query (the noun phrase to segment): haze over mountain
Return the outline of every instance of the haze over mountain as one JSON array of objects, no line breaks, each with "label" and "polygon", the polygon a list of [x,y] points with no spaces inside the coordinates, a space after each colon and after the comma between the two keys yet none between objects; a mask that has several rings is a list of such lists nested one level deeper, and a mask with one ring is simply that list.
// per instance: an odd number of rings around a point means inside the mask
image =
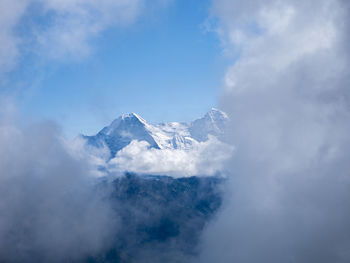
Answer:
[{"label": "haze over mountain", "polygon": [[[95,135],[91,136],[81,136],[86,143],[85,145],[88,152],[95,156],[98,160],[100,170],[118,171],[123,172],[127,170],[140,173],[160,173],[169,175],[173,175],[178,172],[183,176],[189,175],[206,174],[212,175],[220,171],[222,160],[223,162],[232,150],[229,146],[222,142],[222,138],[229,119],[225,112],[213,108],[201,118],[188,123],[172,122],[158,124],[154,125],[149,123],[139,115],[135,113],[124,114],[113,121],[110,125],[105,127]],[[198,162],[208,159],[203,157],[214,152],[216,157],[207,163],[206,171],[198,170]]]},{"label": "haze over mountain", "polygon": [[222,202],[221,186],[225,179],[216,177],[195,177],[177,178],[155,175],[140,175],[127,173],[113,177],[96,178],[91,173],[89,160],[82,156],[75,156],[68,148],[56,127],[48,123],[41,124],[39,127],[21,128],[0,121],[0,175],[0,262],[26,263],[49,262],[57,263],[68,262],[91,263],[95,262],[126,263],[188,262],[199,253],[198,246],[203,229],[219,209]]},{"label": "haze over mountain", "polygon": [[213,107],[205,116],[190,123],[170,122],[153,125],[149,123],[139,115],[135,113],[124,114],[113,121],[110,125],[105,127],[94,136],[84,136],[89,144],[98,148],[107,146],[110,152],[110,157],[113,158],[117,152],[129,144],[134,140],[141,141],[145,141],[149,144],[151,148],[162,149],[191,149],[196,142],[200,142],[208,140],[210,135],[220,137],[224,132],[225,127],[228,121],[228,116],[223,112]]}]

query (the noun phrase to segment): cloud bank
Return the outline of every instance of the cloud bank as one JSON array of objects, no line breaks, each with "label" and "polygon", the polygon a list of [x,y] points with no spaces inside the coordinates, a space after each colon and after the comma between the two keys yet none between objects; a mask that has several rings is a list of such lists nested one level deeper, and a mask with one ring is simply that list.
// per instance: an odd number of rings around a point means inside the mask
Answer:
[{"label": "cloud bank", "polygon": [[89,170],[89,164],[72,156],[66,148],[56,127],[50,123],[44,123],[24,128],[14,122],[9,113],[13,107],[9,106],[6,111],[1,111],[0,124],[0,262],[63,262],[81,260],[104,251],[110,247],[113,238],[112,234],[116,232],[118,217],[111,208],[110,204],[106,197],[108,193],[102,193],[96,189]]},{"label": "cloud bank", "polygon": [[348,134],[350,128],[349,65],[349,2],[338,0],[303,1],[253,0],[247,1],[213,0],[212,13],[218,20],[217,29],[226,53],[236,55],[237,60],[227,71],[221,106],[229,115],[235,125],[231,127],[230,138],[236,149],[227,169],[231,171],[230,183],[227,187],[227,201],[216,222],[210,225],[203,236],[203,252],[199,262],[270,262],[348,262],[350,258],[350,211],[348,206],[350,183],[349,167],[350,141]]}]

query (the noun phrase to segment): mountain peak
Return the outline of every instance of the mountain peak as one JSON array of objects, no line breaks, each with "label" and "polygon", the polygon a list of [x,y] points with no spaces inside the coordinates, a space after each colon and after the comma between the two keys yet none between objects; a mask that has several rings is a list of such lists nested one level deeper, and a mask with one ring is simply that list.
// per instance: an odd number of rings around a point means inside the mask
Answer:
[{"label": "mountain peak", "polygon": [[135,113],[129,113],[125,114],[122,114],[119,118],[123,119],[121,120],[135,119],[143,123],[147,123],[141,116]]},{"label": "mountain peak", "polygon": [[193,138],[197,140],[198,141],[205,141],[208,139],[208,135],[218,136],[222,135],[228,121],[228,117],[226,113],[215,108],[211,108],[211,110],[205,114],[205,116],[192,122],[190,126],[189,130]]},{"label": "mountain peak", "polygon": [[117,152],[126,146],[134,140],[147,142],[151,148],[162,149],[188,149],[192,147],[195,142],[206,141],[209,135],[218,136],[222,135],[226,123],[228,118],[225,113],[213,107],[205,116],[188,124],[174,122],[156,125],[149,124],[149,123],[136,113],[128,113],[120,116],[94,136],[85,136],[89,144],[98,147],[108,146],[111,154],[111,159],[115,156]]},{"label": "mountain peak", "polygon": [[228,119],[228,117],[226,113],[216,108],[211,108],[211,110],[206,113],[205,117],[207,116],[214,120],[221,119]]},{"label": "mountain peak", "polygon": [[102,131],[107,134],[110,134],[117,130],[121,127],[128,126],[147,126],[148,124],[142,117],[135,113],[126,113],[128,114],[123,114],[112,122],[109,126],[105,127]]}]

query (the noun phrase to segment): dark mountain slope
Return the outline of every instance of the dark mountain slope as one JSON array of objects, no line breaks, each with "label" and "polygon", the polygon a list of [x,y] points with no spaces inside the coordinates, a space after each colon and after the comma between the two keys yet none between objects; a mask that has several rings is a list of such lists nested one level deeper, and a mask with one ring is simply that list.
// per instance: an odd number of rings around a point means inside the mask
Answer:
[{"label": "dark mountain slope", "polygon": [[200,233],[205,225],[213,216],[221,204],[220,184],[223,179],[212,177],[203,177],[175,178],[164,176],[140,176],[133,174],[127,174],[109,183],[104,182],[102,187],[112,187],[111,196],[113,203],[113,207],[120,218],[120,228],[115,236],[114,247],[105,254],[90,258],[88,262],[121,262],[125,263],[134,262],[185,262],[197,253],[196,247]]}]

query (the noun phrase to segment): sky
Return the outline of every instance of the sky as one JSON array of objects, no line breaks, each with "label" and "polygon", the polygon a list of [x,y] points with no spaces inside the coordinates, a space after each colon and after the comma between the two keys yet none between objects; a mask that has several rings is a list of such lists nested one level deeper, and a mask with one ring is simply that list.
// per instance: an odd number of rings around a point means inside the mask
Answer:
[{"label": "sky", "polygon": [[[32,120],[48,119],[57,122],[69,137],[80,133],[93,134],[123,113],[136,112],[152,123],[171,121],[189,121],[201,117],[212,107],[217,107],[218,88],[223,85],[222,76],[228,61],[222,53],[219,37],[209,26],[210,1],[179,1],[154,1],[146,4],[135,1],[140,7],[121,23],[114,23],[118,8],[110,14],[103,14],[95,20],[87,21],[85,25],[77,25],[73,17],[82,16],[77,6],[64,6],[64,1],[51,1],[52,5],[28,0],[11,26],[13,38],[17,38],[14,52],[20,53],[7,59],[15,61],[5,68],[0,88],[15,99],[20,112]],[[67,34],[68,41],[59,39],[55,34]],[[64,16],[68,17],[66,22],[59,21]],[[91,30],[96,25],[96,31]]]}]

